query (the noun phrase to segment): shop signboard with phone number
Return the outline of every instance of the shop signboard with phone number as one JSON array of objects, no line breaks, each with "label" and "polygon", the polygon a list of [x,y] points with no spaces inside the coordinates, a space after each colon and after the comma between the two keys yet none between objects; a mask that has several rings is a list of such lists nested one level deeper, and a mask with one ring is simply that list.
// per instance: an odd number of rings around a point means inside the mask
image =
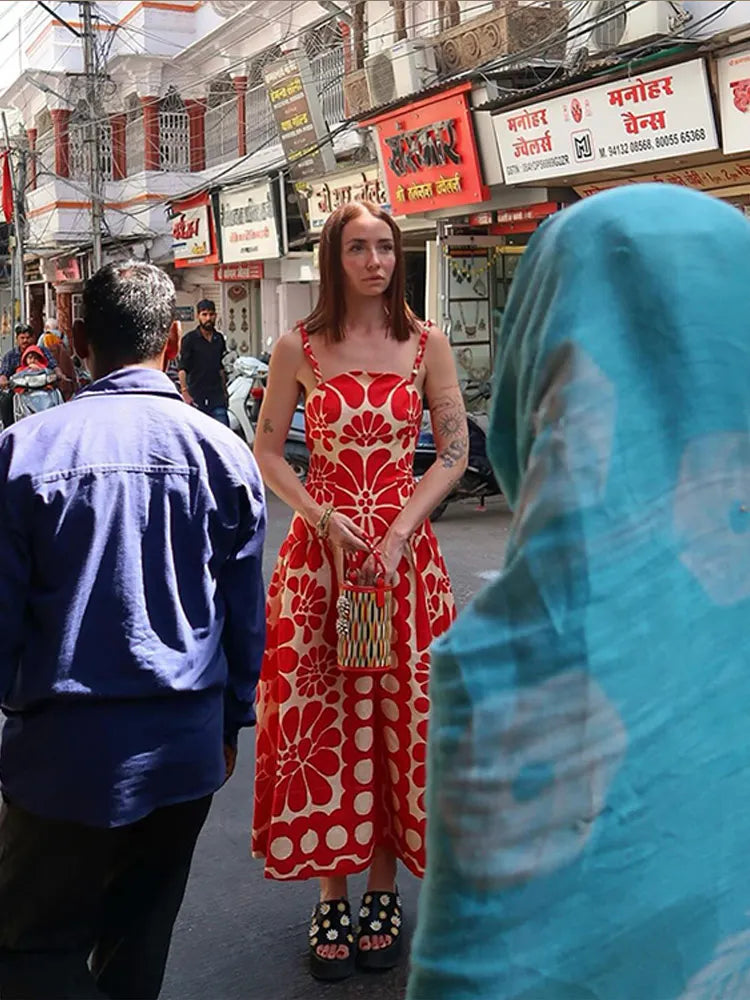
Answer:
[{"label": "shop signboard with phone number", "polygon": [[495,116],[493,122],[507,184],[533,183],[550,178],[570,176],[713,150],[719,147],[705,66],[701,59],[688,62],[561,96]]}]

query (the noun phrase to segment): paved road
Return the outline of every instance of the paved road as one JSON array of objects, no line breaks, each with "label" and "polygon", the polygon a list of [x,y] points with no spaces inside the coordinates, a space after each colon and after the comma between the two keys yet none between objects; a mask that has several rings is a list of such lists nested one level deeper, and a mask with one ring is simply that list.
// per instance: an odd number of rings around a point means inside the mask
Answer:
[{"label": "paved road", "polygon": [[[313,1000],[335,996],[336,1000],[401,1000],[405,990],[406,968],[374,977],[358,975],[340,985],[317,984],[307,973],[305,946],[308,922],[317,889],[313,883],[275,883],[264,880],[260,862],[249,859],[253,749],[252,732],[242,733],[237,774],[218,795],[198,847],[186,899],[176,930],[162,1000]],[[452,507],[436,527],[460,605],[465,603],[500,564],[510,520],[502,502],[488,505],[487,513],[479,513],[470,505]],[[284,506],[271,499],[267,574],[290,521]],[[414,926],[418,882],[402,872],[400,883],[408,926]],[[351,895],[356,899],[363,888],[363,877],[352,880]]]}]

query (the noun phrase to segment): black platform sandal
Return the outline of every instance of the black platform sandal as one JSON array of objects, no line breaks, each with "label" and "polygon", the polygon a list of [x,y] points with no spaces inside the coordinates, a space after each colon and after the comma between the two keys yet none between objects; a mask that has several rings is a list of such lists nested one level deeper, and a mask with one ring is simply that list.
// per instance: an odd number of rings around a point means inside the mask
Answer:
[{"label": "black platform sandal", "polygon": [[[350,905],[346,898],[318,902],[313,912],[309,934],[309,952],[311,973],[317,979],[329,981],[343,980],[353,974],[355,967],[355,944]],[[322,945],[346,946],[349,950],[348,958],[324,958],[317,954],[316,949]]]},{"label": "black platform sandal", "polygon": [[[358,943],[356,960],[359,968],[368,971],[381,971],[394,968],[398,963],[402,949],[402,904],[398,892],[367,892],[363,897],[359,917],[359,925],[357,933]],[[360,945],[362,936],[373,936],[391,935],[392,943],[385,948],[375,949],[368,948],[363,950]]]}]

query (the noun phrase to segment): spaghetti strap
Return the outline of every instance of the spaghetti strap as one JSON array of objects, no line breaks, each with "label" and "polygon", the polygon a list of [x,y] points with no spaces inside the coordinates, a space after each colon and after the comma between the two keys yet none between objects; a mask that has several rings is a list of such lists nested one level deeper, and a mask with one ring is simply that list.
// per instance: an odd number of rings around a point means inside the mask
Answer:
[{"label": "spaghetti strap", "polygon": [[312,346],[310,342],[309,335],[304,324],[300,323],[299,328],[301,334],[303,350],[312,369],[315,375],[318,385],[323,381],[321,369],[313,351]]},{"label": "spaghetti strap", "polygon": [[412,371],[411,380],[412,384],[416,380],[424,358],[427,342],[432,324],[430,321],[427,321],[422,328],[417,352]]}]

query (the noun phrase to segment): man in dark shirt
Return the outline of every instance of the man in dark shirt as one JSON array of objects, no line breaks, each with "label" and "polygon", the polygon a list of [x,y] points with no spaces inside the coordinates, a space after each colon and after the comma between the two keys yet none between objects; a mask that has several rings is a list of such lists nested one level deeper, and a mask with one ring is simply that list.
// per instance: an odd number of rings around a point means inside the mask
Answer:
[{"label": "man in dark shirt", "polygon": [[264,639],[264,599],[261,570],[265,517],[263,487],[251,453],[229,430],[184,404],[163,370],[167,356],[178,351],[174,288],[165,274],[149,264],[131,262],[104,267],[86,283],[83,300],[85,321],[74,333],[77,354],[87,359],[95,381],[71,402],[13,426],[0,437],[0,692],[5,716],[0,765],[4,801],[0,815],[0,997],[156,999],[161,986],[173,925],[182,901],[195,844],[214,793],[234,769],[238,729],[254,722],[253,704]]},{"label": "man in dark shirt", "polygon": [[184,400],[228,426],[226,376],[222,362],[226,349],[225,337],[215,329],[216,311],[214,302],[204,298],[197,305],[198,327],[185,334],[181,342],[179,362],[179,378],[182,395]]},{"label": "man in dark shirt", "polygon": [[[18,323],[15,329],[16,339],[16,346],[10,350],[4,355],[0,364],[0,389],[3,393],[0,397],[0,416],[4,427],[9,427],[14,421],[12,396],[8,391],[10,378],[16,371],[20,365],[23,352],[35,342],[30,325]],[[51,370],[59,372],[55,358],[47,348],[43,349]]]}]

